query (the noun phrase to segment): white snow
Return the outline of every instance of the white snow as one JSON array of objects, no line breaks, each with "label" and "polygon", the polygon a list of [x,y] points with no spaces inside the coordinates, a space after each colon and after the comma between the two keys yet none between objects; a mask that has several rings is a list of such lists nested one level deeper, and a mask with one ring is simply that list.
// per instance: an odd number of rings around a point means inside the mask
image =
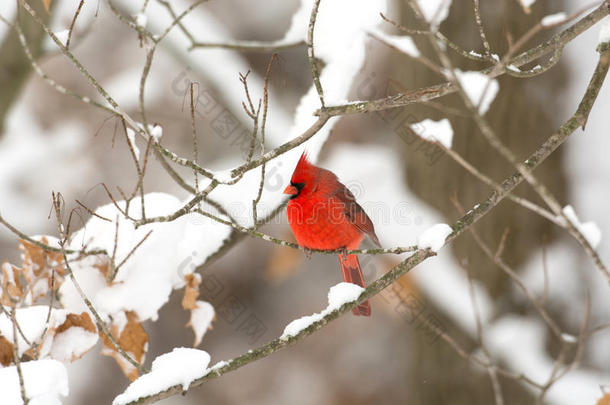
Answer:
[{"label": "white snow", "polygon": [[[113,284],[108,285],[102,273],[93,268],[97,258],[91,257],[73,263],[72,268],[75,277],[103,319],[107,320],[109,315],[115,316],[124,311],[135,311],[140,321],[157,320],[157,312],[167,301],[172,290],[184,287],[184,276],[189,273],[210,254],[215,252],[229,233],[231,228],[195,214],[185,215],[171,222],[154,223],[135,228],[132,222],[121,216],[113,203],[97,208],[96,213],[113,221],[109,222],[92,216],[85,226],[73,235],[70,248],[78,249],[86,242],[91,249],[100,248],[113,252],[116,226],[114,222],[119,221],[118,247],[116,253],[116,262],[120,263],[151,229],[151,234],[119,269]],[[145,195],[146,213],[150,217],[167,215],[182,207],[184,203],[169,194],[161,193],[150,193]],[[71,281],[67,279],[59,290],[61,303],[72,312],[88,311]],[[129,215],[135,218],[141,218],[140,200],[133,200],[129,208]],[[203,208],[214,213],[213,209],[204,204]],[[119,206],[125,207],[124,201],[118,201]]]},{"label": "white snow", "polygon": [[181,384],[184,391],[188,388],[192,381],[204,375],[210,360],[209,354],[205,351],[189,348],[180,347],[182,348],[174,348],[171,352],[159,356],[153,361],[150,373],[143,375],[131,383],[124,392],[116,397],[113,401],[113,405],[121,405],[165,390],[175,385]]},{"label": "white snow", "polygon": [[523,7],[528,9],[534,4],[536,0],[519,0]]},{"label": "white snow", "polygon": [[58,40],[65,46],[67,42],[69,35],[69,30],[61,30],[63,31],[56,32],[54,33]]},{"label": "white snow", "polygon": [[386,33],[379,29],[376,29],[370,32],[384,42],[398,49],[402,52],[412,57],[416,58],[420,56],[420,52],[413,40],[410,36],[402,35],[391,35]]},{"label": "white snow", "polygon": [[601,22],[601,26],[599,34],[598,43],[603,43],[610,42],[610,17],[606,16]]},{"label": "white snow", "polygon": [[[45,329],[47,314],[48,316],[48,306],[42,305],[38,305],[16,309],[15,317],[25,337],[31,342],[39,342]],[[13,333],[13,325],[10,317],[4,312],[0,314],[0,335],[3,335],[8,341],[14,342]],[[61,324],[65,321],[67,311],[60,309],[54,309],[51,313],[51,318],[49,322],[50,326],[55,327]],[[18,331],[18,343],[20,355],[27,351],[28,345]],[[6,308],[7,312],[10,309]]]},{"label": "white snow", "polygon": [[572,343],[574,343],[578,342],[578,338],[575,336],[567,333],[563,333],[562,332],[561,337],[565,342]]},{"label": "white snow", "polygon": [[[24,362],[21,365],[25,391],[29,400],[29,404],[36,405],[61,405],[60,396],[64,397],[69,394],[68,377],[66,368],[60,361],[46,359]],[[4,368],[0,368],[0,394],[3,405],[22,405],[23,403],[21,396],[19,380],[16,365]]]},{"label": "white snow", "polygon": [[138,27],[145,28],[147,23],[147,16],[143,13],[139,13],[134,16],[135,22]]},{"label": "white snow", "polygon": [[155,142],[159,142],[159,141],[163,134],[163,129],[159,124],[155,124],[151,126],[149,126],[151,136]]},{"label": "white snow", "polygon": [[479,110],[480,114],[485,114],[488,110],[491,104],[495,98],[499,90],[499,85],[497,79],[491,79],[485,74],[475,71],[468,71],[464,72],[456,68],[455,73],[457,78],[471,102],[476,107],[480,105]]},{"label": "white snow", "polygon": [[439,24],[448,17],[449,11],[451,4],[452,0],[417,0],[420,9],[425,19],[429,22],[433,29],[437,28]]},{"label": "white snow", "polygon": [[[217,370],[229,364],[229,362],[224,360],[222,360],[207,369],[202,376],[204,376],[208,374],[213,371]],[[253,350],[249,350],[248,353],[251,353],[252,351]]]},{"label": "white snow", "polygon": [[291,322],[286,326],[283,333],[280,338],[282,340],[287,340],[291,337],[296,335],[314,323],[320,320],[325,316],[338,309],[346,303],[356,300],[365,289],[355,284],[344,282],[342,282],[330,288],[328,295],[328,306],[322,312],[302,317]]},{"label": "white snow", "polygon": [[564,12],[559,12],[559,13],[548,15],[543,18],[542,18],[541,22],[542,26],[547,27],[549,27],[560,23],[566,20],[568,15]]},{"label": "white snow", "polygon": [[443,119],[439,121],[434,121],[430,119],[428,119],[410,126],[417,135],[426,140],[433,142],[439,142],[447,148],[450,149],[452,145],[452,141],[454,133],[451,124],[448,119]]},{"label": "white snow", "polygon": [[[47,333],[43,336],[46,326],[46,320],[48,313],[48,306],[42,305],[36,305],[16,309],[16,319],[25,337],[32,343],[41,343],[38,349],[41,358],[50,358],[64,362],[70,362],[74,359],[79,358],[92,348],[98,341],[98,333],[91,333],[80,327],[71,327],[58,334],[54,334],[53,330],[65,322],[68,312],[64,309],[54,308],[51,312]],[[10,341],[14,343],[12,320],[4,313],[0,313],[0,334]],[[20,356],[30,348],[18,331],[18,343]]]},{"label": "white snow", "polygon": [[215,315],[215,311],[212,305],[208,302],[198,300],[196,303],[197,307],[191,310],[191,317],[189,322],[189,326],[191,326],[195,334],[195,341],[194,346],[198,346],[205,334],[209,328],[212,321]]},{"label": "white snow", "polygon": [[571,205],[567,205],[562,210],[565,215],[569,220],[582,234],[589,243],[594,249],[598,246],[602,238],[602,234],[600,228],[593,222],[581,223],[574,209]]},{"label": "white snow", "polygon": [[81,327],[73,326],[56,335],[53,339],[50,355],[53,359],[67,363],[69,363],[81,357],[93,347],[98,342],[98,334],[88,331]]},{"label": "white snow", "polygon": [[[387,5],[385,0],[335,0],[320,3],[314,35],[314,47],[317,57],[324,61],[325,65],[320,75],[320,81],[323,88],[326,104],[331,105],[344,102],[347,98],[354,79],[364,63],[368,31],[380,23],[379,12],[386,12]],[[315,87],[312,85],[297,107],[294,123],[286,139],[292,139],[305,131],[317,119],[311,115],[321,105]],[[286,34],[285,38],[305,40],[310,16],[313,4],[313,0],[302,0],[300,9],[294,14],[291,27]],[[314,159],[336,120],[331,120],[316,136],[314,140],[310,141],[308,150]],[[290,161],[296,161],[302,149],[289,154]],[[337,16],[341,16],[341,29],[337,29]]]},{"label": "white snow", "polygon": [[449,225],[442,223],[436,224],[425,230],[418,238],[418,249],[425,249],[430,248],[432,251],[437,252],[443,247],[446,239],[448,235],[452,233],[452,229]]}]

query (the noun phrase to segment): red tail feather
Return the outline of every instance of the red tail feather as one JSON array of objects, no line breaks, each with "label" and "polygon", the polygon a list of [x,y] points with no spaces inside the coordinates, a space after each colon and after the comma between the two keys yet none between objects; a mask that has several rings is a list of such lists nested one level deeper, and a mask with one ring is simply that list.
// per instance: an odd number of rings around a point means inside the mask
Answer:
[{"label": "red tail feather", "polygon": [[[344,281],[355,284],[364,288],[366,287],[365,285],[363,276],[357,255],[351,254],[346,256],[338,255],[341,269]],[[354,315],[371,316],[371,307],[368,300],[361,303],[356,307],[352,311]]]}]

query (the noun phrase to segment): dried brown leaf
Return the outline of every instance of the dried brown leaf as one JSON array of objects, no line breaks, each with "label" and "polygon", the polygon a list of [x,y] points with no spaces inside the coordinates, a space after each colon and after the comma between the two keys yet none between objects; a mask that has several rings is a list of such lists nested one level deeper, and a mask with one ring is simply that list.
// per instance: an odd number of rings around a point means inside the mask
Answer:
[{"label": "dried brown leaf", "polygon": [[[111,328],[111,332],[121,348],[138,362],[142,363],[148,347],[148,335],[139,322],[137,315],[133,312],[126,312],[127,322],[120,332],[118,325],[113,324]],[[138,377],[138,370],[128,362],[115,350],[114,346],[104,334],[100,331],[100,335],[104,345],[102,354],[113,357],[121,368],[124,374],[132,381]]]},{"label": "dried brown leaf", "polygon": [[1,281],[0,285],[2,289],[2,294],[0,298],[0,303],[7,306],[11,306],[11,299],[20,300],[23,296],[23,290],[19,278],[19,269],[7,262],[2,264],[0,273],[1,275]]},{"label": "dried brown leaf", "polygon": [[109,258],[105,257],[100,257],[99,261],[94,264],[93,267],[94,267],[100,271],[104,277],[104,278],[108,279],[108,275],[110,271],[111,265]]},{"label": "dried brown leaf", "polygon": [[60,326],[58,326],[55,333],[56,335],[61,333],[72,327],[80,327],[88,331],[93,333],[97,333],[97,329],[90,317],[88,313],[84,312],[80,314],[71,313],[67,314],[66,319]]},{"label": "dried brown leaf", "polygon": [[12,363],[13,359],[14,352],[14,348],[13,344],[4,337],[5,336],[0,335],[0,365],[4,366],[4,367],[8,366]]},{"label": "dried brown leaf", "polygon": [[49,11],[50,13],[50,8],[52,0],[42,0],[42,2],[48,14]]},{"label": "dried brown leaf", "polygon": [[[20,243],[19,248],[22,253],[23,262],[21,272],[26,283],[25,288],[34,302],[47,296],[51,289],[52,283],[55,291],[61,286],[65,272],[63,261],[63,254],[56,252],[49,252],[34,244],[24,240],[20,239]],[[43,236],[39,241],[44,244],[49,244],[47,237]],[[47,283],[44,288],[43,283]]]},{"label": "dried brown leaf", "polygon": [[199,286],[201,283],[201,275],[194,273],[192,273],[185,276],[186,285],[182,302],[182,308],[191,310],[197,308],[197,304],[196,302],[199,295]]},{"label": "dried brown leaf", "polygon": [[[42,248],[27,241],[20,239],[20,249],[23,254],[23,269],[31,269],[34,275],[38,277],[46,267],[47,260],[46,253]],[[48,240],[44,237],[41,238],[41,243],[48,244]]]}]

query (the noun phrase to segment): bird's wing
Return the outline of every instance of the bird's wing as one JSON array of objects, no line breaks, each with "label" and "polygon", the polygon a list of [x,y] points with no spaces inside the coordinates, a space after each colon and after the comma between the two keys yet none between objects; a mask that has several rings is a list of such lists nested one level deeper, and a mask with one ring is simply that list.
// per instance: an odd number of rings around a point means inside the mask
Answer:
[{"label": "bird's wing", "polygon": [[331,195],[344,205],[344,212],[347,219],[358,229],[369,237],[377,246],[381,246],[377,236],[375,232],[373,223],[364,210],[357,202],[351,191],[341,183],[339,183],[340,186],[336,188],[336,192]]}]

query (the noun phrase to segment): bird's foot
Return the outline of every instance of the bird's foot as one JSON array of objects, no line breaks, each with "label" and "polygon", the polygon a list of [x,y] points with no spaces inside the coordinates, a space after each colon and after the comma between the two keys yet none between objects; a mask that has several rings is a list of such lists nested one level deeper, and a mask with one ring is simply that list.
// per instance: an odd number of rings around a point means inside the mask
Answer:
[{"label": "bird's foot", "polygon": [[345,261],[347,258],[347,248],[345,247],[343,247],[339,249],[340,254],[342,261]]},{"label": "bird's foot", "polygon": [[310,260],[313,254],[313,253],[312,249],[305,247],[303,247],[305,256],[308,260]]}]

